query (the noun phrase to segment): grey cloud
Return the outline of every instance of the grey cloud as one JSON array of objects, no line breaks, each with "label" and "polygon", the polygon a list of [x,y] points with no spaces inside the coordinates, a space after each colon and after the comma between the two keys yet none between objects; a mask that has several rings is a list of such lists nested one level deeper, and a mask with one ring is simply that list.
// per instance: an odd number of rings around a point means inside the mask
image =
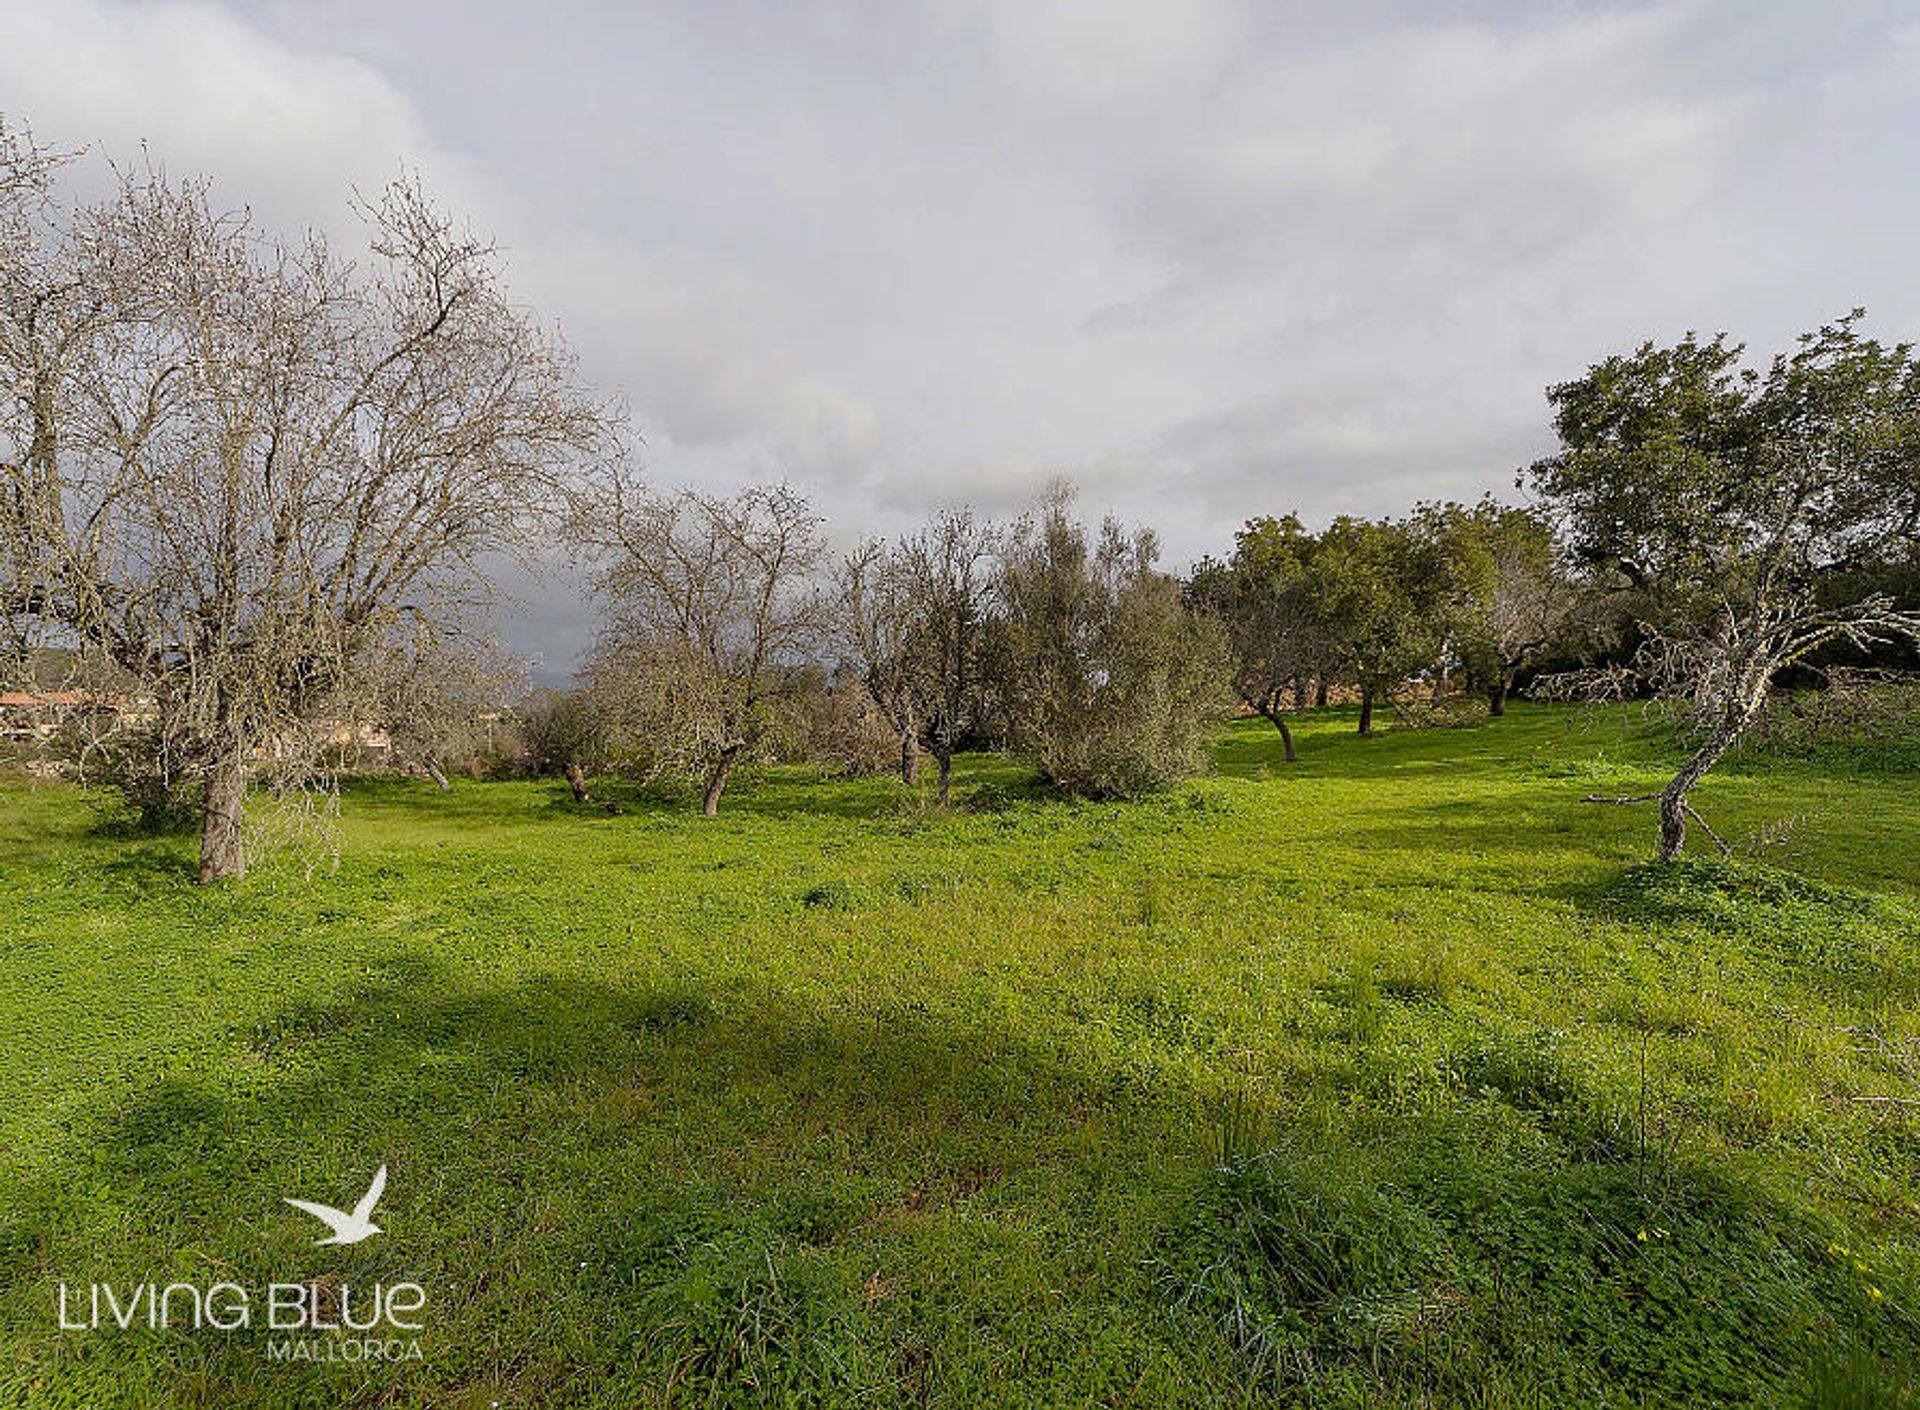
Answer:
[{"label": "grey cloud", "polygon": [[[410,164],[507,247],[517,289],[567,331],[590,378],[633,404],[656,479],[716,486],[783,476],[812,492],[841,535],[902,526],[931,503],[962,498],[1008,513],[1056,474],[1078,477],[1089,513],[1111,506],[1161,527],[1171,561],[1223,546],[1249,513],[1387,512],[1416,497],[1511,490],[1512,470],[1545,444],[1544,386],[1624,343],[1725,326],[1765,346],[1862,301],[1894,335],[1920,320],[1920,287],[1906,245],[1917,202],[1906,177],[1920,125],[1920,30],[1896,0],[1824,8],[1776,0],[1577,3],[1254,0],[855,0],[506,4],[370,0],[16,0],[0,12],[0,93],[54,141],[102,141],[124,156],[146,137],[176,170],[206,169],[276,223],[339,223],[346,193]],[[514,630],[565,658],[586,630],[577,590],[529,589]]]}]

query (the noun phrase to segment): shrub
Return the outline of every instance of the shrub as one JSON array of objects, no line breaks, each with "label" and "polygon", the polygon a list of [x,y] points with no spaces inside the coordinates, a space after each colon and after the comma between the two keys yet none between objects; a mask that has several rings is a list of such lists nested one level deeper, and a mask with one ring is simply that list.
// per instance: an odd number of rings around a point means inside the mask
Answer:
[{"label": "shrub", "polygon": [[1057,495],[1012,534],[999,584],[1004,616],[997,646],[997,671],[1010,735],[1016,746],[1033,753],[1044,776],[1059,787],[1088,796],[1129,796],[1204,770],[1204,728],[1227,709],[1228,652],[1223,630],[1184,608],[1175,579],[1154,569],[1159,547],[1151,531],[1128,532],[1109,518],[1095,543],[1069,514],[1065,495]]},{"label": "shrub", "polygon": [[1374,1358],[1419,1325],[1438,1306],[1434,1293],[1445,1272],[1445,1238],[1425,1214],[1363,1173],[1326,1157],[1276,1150],[1230,1162],[1211,1172],[1182,1221],[1149,1264],[1150,1276],[1176,1313],[1199,1316],[1212,1324],[1244,1362],[1248,1375],[1257,1382],[1287,1386],[1313,1383],[1338,1363]]},{"label": "shrub", "polygon": [[123,821],[135,831],[155,836],[190,832],[199,822],[199,781],[161,731],[150,727],[130,725],[100,733],[89,732],[84,740],[67,737],[68,731],[55,745],[57,752],[78,760],[81,779],[109,791],[124,808]]},{"label": "shrub", "polygon": [[605,763],[609,747],[609,732],[603,710],[581,691],[544,690],[535,692],[522,706],[520,727],[528,768],[538,774],[561,773],[571,765],[593,772]]},{"label": "shrub", "polygon": [[901,745],[898,733],[888,724],[863,684],[850,671],[832,684],[796,697],[793,752],[807,761],[818,763],[839,774],[858,777],[879,774],[900,766]]}]

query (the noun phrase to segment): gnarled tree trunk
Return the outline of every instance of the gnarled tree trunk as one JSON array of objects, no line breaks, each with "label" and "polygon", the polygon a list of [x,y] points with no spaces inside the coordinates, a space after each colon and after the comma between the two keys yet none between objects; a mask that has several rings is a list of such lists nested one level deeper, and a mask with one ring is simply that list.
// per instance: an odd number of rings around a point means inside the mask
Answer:
[{"label": "gnarled tree trunk", "polygon": [[1738,740],[1759,710],[1765,698],[1764,683],[1757,691],[1744,696],[1722,715],[1696,750],[1670,782],[1659,792],[1660,839],[1657,857],[1660,862],[1671,862],[1679,857],[1684,846],[1689,815],[1694,816],[1688,802],[1689,792]]},{"label": "gnarled tree trunk", "polygon": [[565,775],[576,803],[585,804],[592,802],[583,769],[578,762],[569,762],[565,767]]},{"label": "gnarled tree trunk", "polygon": [[900,770],[903,783],[910,787],[917,785],[920,756],[920,747],[916,732],[907,729],[901,733],[901,755]]},{"label": "gnarled tree trunk", "polygon": [[1297,762],[1297,758],[1294,739],[1282,711],[1271,701],[1260,706],[1260,711],[1279,731],[1283,743],[1284,761],[1290,763]]},{"label": "gnarled tree trunk", "polygon": [[200,850],[197,884],[206,885],[219,880],[243,878],[245,871],[243,820],[246,786],[244,758],[236,748],[217,756],[207,768],[202,784]]},{"label": "gnarled tree trunk", "polygon": [[707,816],[717,816],[719,803],[735,760],[741,746],[736,744],[722,749],[710,775],[703,802],[703,813]]},{"label": "gnarled tree trunk", "polygon": [[1370,736],[1372,732],[1372,723],[1374,699],[1374,691],[1372,685],[1362,687],[1361,710],[1357,732],[1362,736]]}]

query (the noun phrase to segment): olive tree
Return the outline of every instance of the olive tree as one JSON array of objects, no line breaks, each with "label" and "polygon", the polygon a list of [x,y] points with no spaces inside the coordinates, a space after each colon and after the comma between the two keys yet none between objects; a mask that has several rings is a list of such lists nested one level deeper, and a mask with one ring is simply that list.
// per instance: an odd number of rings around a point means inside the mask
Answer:
[{"label": "olive tree", "polygon": [[1226,705],[1227,649],[1219,624],[1186,609],[1176,579],[1155,569],[1158,544],[1150,530],[1127,531],[1114,519],[1105,520],[1096,540],[1072,517],[1065,493],[1056,493],[1010,532],[997,583],[1001,692],[1013,743],[1033,752],[1046,779],[1068,790],[1099,796],[1125,795],[1156,787],[1205,767],[1204,730]]},{"label": "olive tree", "polygon": [[316,236],[283,241],[214,202],[208,187],[149,170],[125,175],[109,198],[77,205],[57,199],[57,163],[19,137],[6,137],[0,157],[0,583],[9,639],[62,646],[124,672],[201,788],[200,882],[243,874],[243,820],[249,766],[275,768],[285,781],[310,776],[334,723],[320,717],[327,703],[353,697],[363,663],[408,620],[438,621],[485,598],[481,554],[526,548],[572,466],[607,450],[613,423],[606,408],[577,391],[569,352],[504,293],[495,254],[404,183],[364,210],[371,252],[363,266],[342,261]]},{"label": "olive tree", "polygon": [[1845,588],[1862,569],[1910,555],[1920,538],[1920,366],[1909,344],[1884,344],[1859,333],[1857,310],[1759,368],[1743,365],[1743,348],[1721,335],[1610,357],[1549,392],[1561,448],[1531,468],[1532,486],[1565,517],[1574,549],[1593,571],[1632,599],[1645,639],[1634,668],[1642,686],[1681,703],[1694,730],[1694,748],[1658,793],[1590,801],[1659,804],[1659,859],[1677,858],[1685,842],[1691,790],[1753,724],[1779,671],[1835,641],[1865,647],[1897,637],[1920,641],[1920,611],[1880,591],[1857,597]]},{"label": "olive tree", "polygon": [[1308,582],[1315,613],[1330,626],[1337,669],[1361,694],[1358,733],[1371,735],[1374,707],[1409,676],[1436,661],[1442,650],[1443,624],[1439,593],[1442,580],[1432,544],[1404,523],[1340,516],[1317,539]]},{"label": "olive tree", "polygon": [[1491,715],[1502,715],[1519,672],[1570,629],[1579,599],[1563,563],[1563,551],[1550,518],[1533,509],[1502,504],[1489,495],[1473,505],[1445,502],[1418,505],[1408,523],[1425,538],[1439,570],[1438,605],[1445,662],[1435,684],[1442,682],[1446,665],[1455,660],[1466,668],[1469,678],[1485,688]]},{"label": "olive tree", "polygon": [[1333,633],[1315,603],[1309,568],[1315,544],[1298,518],[1290,514],[1280,518],[1264,517],[1250,520],[1236,536],[1235,551],[1228,561],[1202,560],[1187,585],[1190,602],[1223,624],[1233,659],[1232,684],[1242,702],[1275,726],[1281,737],[1285,762],[1297,762],[1297,751],[1285,710],[1305,706],[1308,683],[1329,653]]}]

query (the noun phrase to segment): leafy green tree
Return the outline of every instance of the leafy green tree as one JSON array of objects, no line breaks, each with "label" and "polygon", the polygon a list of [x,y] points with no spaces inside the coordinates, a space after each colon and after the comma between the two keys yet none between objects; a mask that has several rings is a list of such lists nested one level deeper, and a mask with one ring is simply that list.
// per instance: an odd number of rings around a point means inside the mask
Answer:
[{"label": "leafy green tree", "polygon": [[1541,652],[1567,633],[1579,598],[1562,562],[1563,554],[1552,521],[1535,510],[1502,504],[1489,495],[1471,506],[1450,502],[1418,505],[1409,522],[1427,539],[1441,578],[1438,608],[1445,657],[1441,669],[1455,661],[1464,666],[1471,681],[1486,690],[1491,715],[1501,716],[1517,675]]},{"label": "leafy green tree", "polygon": [[1774,358],[1763,371],[1742,364],[1743,349],[1722,335],[1610,357],[1549,392],[1561,449],[1529,471],[1533,488],[1566,520],[1574,550],[1595,572],[1633,596],[1647,640],[1636,666],[1649,687],[1684,703],[1697,732],[1695,749],[1657,794],[1593,801],[1659,803],[1661,860],[1679,856],[1692,810],[1688,793],[1755,721],[1777,672],[1832,642],[1866,646],[1896,638],[1920,639],[1920,614],[1883,591],[1856,597],[1842,589],[1862,568],[1910,556],[1920,538],[1920,368],[1910,344],[1883,344],[1858,333],[1859,309]]},{"label": "leafy green tree", "polygon": [[1334,651],[1342,676],[1361,692],[1360,735],[1371,735],[1374,705],[1407,677],[1439,659],[1444,632],[1440,608],[1442,575],[1434,544],[1405,523],[1341,516],[1320,536],[1310,562],[1309,591],[1316,615],[1331,626]]},{"label": "leafy green tree", "polygon": [[1315,542],[1296,515],[1250,519],[1236,537],[1235,551],[1227,562],[1208,559],[1197,565],[1188,585],[1188,601],[1223,624],[1231,654],[1233,689],[1245,705],[1271,722],[1281,734],[1286,762],[1297,760],[1295,742],[1285,714],[1289,695],[1295,708],[1305,704],[1307,684],[1327,654],[1330,631],[1315,602],[1309,569]]}]

